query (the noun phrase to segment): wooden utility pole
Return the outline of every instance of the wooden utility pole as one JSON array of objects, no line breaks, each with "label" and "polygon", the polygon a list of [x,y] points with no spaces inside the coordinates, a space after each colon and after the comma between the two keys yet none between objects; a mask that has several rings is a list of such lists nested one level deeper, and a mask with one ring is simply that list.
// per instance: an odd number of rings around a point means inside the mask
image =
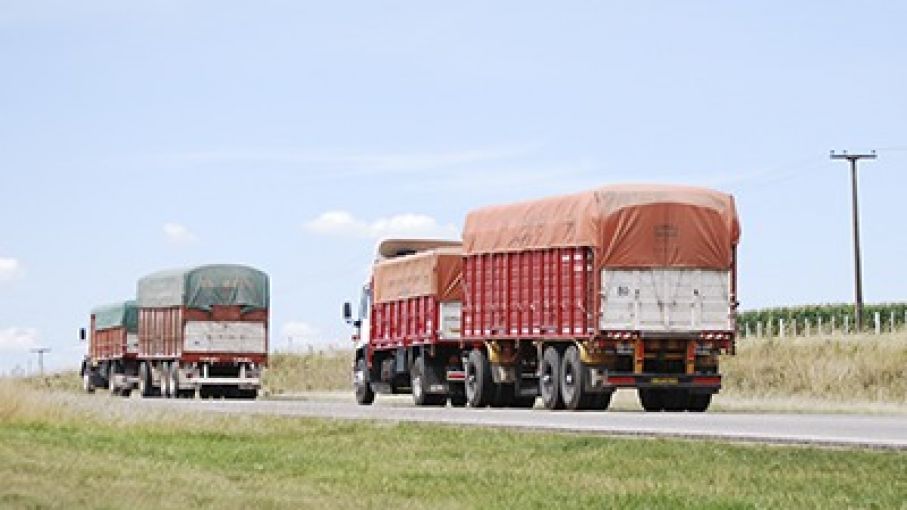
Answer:
[{"label": "wooden utility pole", "polygon": [[30,351],[37,354],[38,360],[39,374],[42,378],[44,375],[44,354],[49,352],[52,350],[47,347],[42,347],[38,348],[34,348]]},{"label": "wooden utility pole", "polygon": [[862,282],[861,257],[859,230],[857,162],[862,159],[876,159],[876,154],[874,150],[869,153],[857,154],[850,154],[845,151],[838,153],[831,151],[830,155],[831,159],[846,160],[850,162],[852,189],[852,214],[854,249],[855,277],[855,327],[857,332],[861,332],[863,325],[863,305]]}]

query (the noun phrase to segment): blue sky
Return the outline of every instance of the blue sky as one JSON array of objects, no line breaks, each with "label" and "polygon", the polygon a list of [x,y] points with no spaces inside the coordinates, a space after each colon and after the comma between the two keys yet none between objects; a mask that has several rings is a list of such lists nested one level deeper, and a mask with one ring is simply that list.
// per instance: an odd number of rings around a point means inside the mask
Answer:
[{"label": "blue sky", "polygon": [[907,186],[907,67],[905,63],[907,9],[902,2],[427,2],[163,1],[155,2],[2,0],[0,10],[0,372],[28,365],[30,346],[49,345],[51,367],[75,367],[85,349],[75,336],[92,306],[131,296],[136,278],[157,269],[205,262],[241,262],[263,268],[272,275],[272,346],[339,343],[349,334],[339,317],[341,301],[354,298],[366,274],[376,240],[383,235],[456,235],[469,208],[572,191],[615,182],[674,182],[715,187],[736,194],[743,227],[740,261],[740,295],[744,308],[849,300],[853,292],[847,166],[828,160],[829,149],[879,149],[879,160],[864,164],[861,182],[865,293],[870,302],[905,299],[904,190]]}]

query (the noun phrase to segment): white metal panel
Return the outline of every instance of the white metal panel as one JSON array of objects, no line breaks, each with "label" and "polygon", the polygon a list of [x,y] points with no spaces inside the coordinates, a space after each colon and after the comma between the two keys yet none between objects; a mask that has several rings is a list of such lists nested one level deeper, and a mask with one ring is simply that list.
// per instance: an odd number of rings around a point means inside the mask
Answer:
[{"label": "white metal panel", "polygon": [[127,349],[127,353],[138,353],[138,346],[139,342],[137,333],[127,333],[127,340],[126,345]]},{"label": "white metal panel", "polygon": [[247,353],[253,353],[257,354],[266,352],[266,329],[264,324],[260,322],[199,321],[187,321],[185,329],[184,351],[189,352]]},{"label": "white metal panel", "polygon": [[461,336],[461,326],[462,302],[447,302],[440,304],[441,327],[440,334],[441,339],[459,339]]},{"label": "white metal panel", "polygon": [[621,270],[604,269],[602,276],[602,312],[600,320],[600,329],[613,330],[635,330],[655,332],[712,331],[731,330],[731,313],[730,292],[731,276],[729,271],[690,269],[655,269]]}]

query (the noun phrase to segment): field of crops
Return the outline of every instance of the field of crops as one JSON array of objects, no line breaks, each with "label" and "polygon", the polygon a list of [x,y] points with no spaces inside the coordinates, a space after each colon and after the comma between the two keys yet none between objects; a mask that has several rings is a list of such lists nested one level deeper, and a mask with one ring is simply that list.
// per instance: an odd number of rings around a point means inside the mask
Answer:
[{"label": "field of crops", "polygon": [[[747,331],[754,335],[760,329],[766,337],[779,335],[779,318],[784,321],[786,333],[800,334],[805,332],[807,323],[812,332],[817,332],[821,323],[823,332],[831,332],[833,326],[835,331],[842,332],[847,326],[847,332],[854,333],[854,304],[824,304],[793,307],[782,307],[740,312],[737,322],[739,330],[743,333]],[[885,332],[889,332],[904,328],[907,323],[907,303],[884,303],[864,305],[864,331],[872,331],[875,326],[874,320],[877,313],[880,320],[880,329]]]}]

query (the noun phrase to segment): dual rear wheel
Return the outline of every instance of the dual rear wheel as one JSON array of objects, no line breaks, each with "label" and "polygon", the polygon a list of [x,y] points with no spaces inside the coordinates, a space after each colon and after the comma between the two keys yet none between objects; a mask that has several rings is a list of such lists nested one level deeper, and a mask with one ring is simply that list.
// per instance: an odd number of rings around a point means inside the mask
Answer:
[{"label": "dual rear wheel", "polygon": [[579,351],[576,346],[569,346],[562,355],[554,346],[548,346],[543,353],[540,369],[539,391],[546,408],[552,410],[564,409],[575,410],[605,410],[610,406],[611,392],[606,392],[597,393],[586,390],[588,383],[588,372],[580,358]]}]

